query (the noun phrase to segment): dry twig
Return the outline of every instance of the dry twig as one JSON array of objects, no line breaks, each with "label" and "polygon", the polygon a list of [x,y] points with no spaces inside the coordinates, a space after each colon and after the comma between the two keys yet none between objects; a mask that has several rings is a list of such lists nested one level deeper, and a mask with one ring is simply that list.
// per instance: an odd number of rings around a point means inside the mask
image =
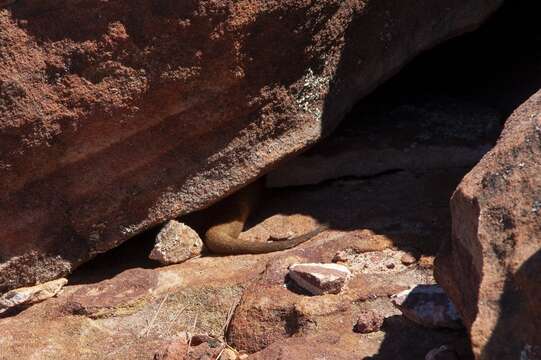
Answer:
[{"label": "dry twig", "polygon": [[171,331],[175,323],[178,318],[184,311],[188,306],[189,305],[186,305],[176,313],[173,318],[170,322],[170,324],[165,334],[169,334]]},{"label": "dry twig", "polygon": [[192,327],[192,329],[189,340],[186,354],[186,358],[188,358],[188,357],[190,350],[193,334],[195,330],[196,325],[197,323],[198,315],[197,312],[194,321],[194,323]]},{"label": "dry twig", "polygon": [[232,304],[228,312],[228,314],[222,330],[223,343],[227,343],[226,342],[225,340],[228,328],[233,316],[236,309],[240,303],[241,297],[243,296],[241,296]]},{"label": "dry twig", "polygon": [[149,333],[163,305],[167,299],[169,295],[170,294],[167,294],[162,301],[159,306],[154,316],[148,326],[140,335],[141,336],[147,336]]}]

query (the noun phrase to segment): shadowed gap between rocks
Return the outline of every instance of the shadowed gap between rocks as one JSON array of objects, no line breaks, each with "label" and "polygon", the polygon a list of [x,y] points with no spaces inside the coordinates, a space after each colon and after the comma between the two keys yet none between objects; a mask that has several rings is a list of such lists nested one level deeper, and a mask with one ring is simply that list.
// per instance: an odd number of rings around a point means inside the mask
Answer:
[{"label": "shadowed gap between rocks", "polygon": [[[420,86],[427,94],[441,91],[440,82],[445,81],[447,93],[468,97],[498,108],[505,119],[521,104],[541,87],[541,34],[536,27],[537,15],[541,9],[540,3],[524,0],[505,2],[503,7],[488,23],[475,33],[464,36],[434,50],[414,62],[410,67],[410,71],[403,72],[397,77],[409,81],[416,81],[416,72],[412,69],[424,69],[428,73],[439,73],[430,80],[423,79]],[[506,357],[513,358],[521,357],[538,358],[541,351],[535,339],[519,348],[508,348],[508,353],[502,355],[502,339],[513,339],[515,331],[525,324],[516,321],[525,315],[517,313],[516,308],[531,309],[539,305],[539,291],[535,289],[535,274],[539,274],[540,252],[536,252],[514,275],[507,275],[518,280],[520,284],[532,285],[518,290],[510,277],[507,281],[499,303],[503,312],[481,357],[489,359]],[[386,330],[387,334],[378,355],[370,358],[372,360],[396,358],[401,352],[397,351],[397,344],[403,336],[401,331],[394,331],[388,326]],[[451,59],[452,66],[443,68],[436,59]],[[529,306],[520,307],[515,303],[518,299]],[[400,94],[395,87],[390,93]],[[517,346],[519,342],[509,341]],[[476,299],[468,299],[474,303]],[[408,349],[407,344],[402,349]]]}]

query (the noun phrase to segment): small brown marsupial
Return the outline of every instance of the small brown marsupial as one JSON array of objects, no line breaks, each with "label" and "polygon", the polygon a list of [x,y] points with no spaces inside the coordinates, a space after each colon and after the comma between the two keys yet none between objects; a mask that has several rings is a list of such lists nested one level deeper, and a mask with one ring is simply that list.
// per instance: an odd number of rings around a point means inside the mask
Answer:
[{"label": "small brown marsupial", "polygon": [[204,242],[206,246],[211,252],[221,254],[258,254],[284,250],[291,248],[308,240],[327,229],[327,225],[321,225],[314,230],[294,238],[279,241],[261,242],[253,242],[239,239],[240,232],[242,232],[249,215],[255,207],[259,200],[264,187],[262,181],[258,181],[240,190],[217,207],[217,216],[218,220],[217,224],[210,227],[205,233]]}]

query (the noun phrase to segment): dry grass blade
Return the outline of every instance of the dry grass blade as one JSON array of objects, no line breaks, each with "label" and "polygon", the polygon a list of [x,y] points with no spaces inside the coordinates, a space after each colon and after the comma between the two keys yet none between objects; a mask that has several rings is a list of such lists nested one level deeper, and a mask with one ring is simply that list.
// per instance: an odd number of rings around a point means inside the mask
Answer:
[{"label": "dry grass blade", "polygon": [[185,310],[188,306],[189,305],[186,305],[176,313],[173,318],[170,322],[170,324],[166,332],[163,333],[167,334],[170,334],[171,331],[176,322],[179,317]]},{"label": "dry grass blade", "polygon": [[219,360],[221,357],[226,348],[226,346],[224,346],[221,350],[217,357],[216,356],[216,360]]},{"label": "dry grass blade", "polygon": [[232,350],[236,355],[238,359],[238,354],[237,350],[232,347],[229,345],[225,343],[222,343],[223,347],[217,357],[216,360],[219,360],[221,357],[224,351],[227,349]]},{"label": "dry grass blade", "polygon": [[192,331],[191,331],[186,354],[186,358],[188,358],[188,357],[190,350],[193,334],[195,330],[198,318],[198,314],[196,314],[192,328]]},{"label": "dry grass blade", "polygon": [[151,321],[148,326],[140,335],[141,336],[147,336],[149,333],[154,324],[155,321],[158,316],[161,309],[163,305],[167,299],[169,295],[170,294],[167,294],[162,301],[159,306]]},{"label": "dry grass blade", "polygon": [[242,296],[241,296],[232,304],[228,312],[228,314],[226,320],[222,329],[222,334],[223,340],[225,343],[225,340],[228,328],[231,321],[234,313],[236,309],[240,303]]}]

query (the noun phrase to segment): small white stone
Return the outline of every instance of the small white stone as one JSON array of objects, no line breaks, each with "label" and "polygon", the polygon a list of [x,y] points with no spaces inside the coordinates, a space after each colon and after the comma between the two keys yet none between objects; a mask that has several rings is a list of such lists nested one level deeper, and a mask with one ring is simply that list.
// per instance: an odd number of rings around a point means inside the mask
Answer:
[{"label": "small white stone", "polygon": [[156,243],[153,249],[149,255],[149,258],[160,262],[165,265],[180,263],[201,254],[203,249],[203,242],[197,233],[188,226],[182,223],[172,220],[165,225],[156,237]]},{"label": "small white stone", "polygon": [[328,264],[316,263],[307,263],[305,264],[294,264],[289,267],[289,276],[298,286],[314,295],[333,294],[339,293],[344,287],[352,275],[349,269],[342,265],[332,263]]}]

